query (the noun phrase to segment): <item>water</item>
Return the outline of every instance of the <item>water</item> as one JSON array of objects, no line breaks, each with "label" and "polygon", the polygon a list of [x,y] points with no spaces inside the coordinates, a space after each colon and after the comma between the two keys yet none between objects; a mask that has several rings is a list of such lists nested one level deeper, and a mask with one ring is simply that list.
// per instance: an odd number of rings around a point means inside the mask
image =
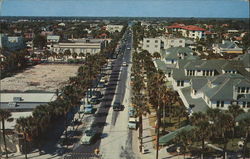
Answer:
[{"label": "water", "polygon": [[231,18],[249,18],[249,2],[246,0],[20,0],[5,0],[2,5],[1,12],[2,16],[96,16],[111,16],[142,17],[208,17]]}]

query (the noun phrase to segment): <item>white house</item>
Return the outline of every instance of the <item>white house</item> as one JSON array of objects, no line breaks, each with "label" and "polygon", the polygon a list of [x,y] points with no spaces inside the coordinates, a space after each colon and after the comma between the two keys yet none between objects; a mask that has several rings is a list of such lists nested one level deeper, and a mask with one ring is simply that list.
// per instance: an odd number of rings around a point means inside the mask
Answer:
[{"label": "white house", "polygon": [[222,43],[217,44],[213,44],[213,53],[226,54],[239,54],[243,53],[243,49],[239,47],[236,43],[232,41],[228,41],[222,40]]},{"label": "white house", "polygon": [[107,25],[106,28],[107,31],[111,32],[111,33],[116,31],[121,32],[121,30],[122,30],[124,26],[122,25]]},{"label": "white house", "polygon": [[201,97],[207,104],[210,108],[217,108],[225,110],[227,110],[230,105],[235,104],[239,105],[242,109],[246,110],[250,109],[250,81],[241,75],[237,74],[224,74],[211,78],[195,79],[195,78],[191,80],[191,94],[193,98],[199,98]]}]

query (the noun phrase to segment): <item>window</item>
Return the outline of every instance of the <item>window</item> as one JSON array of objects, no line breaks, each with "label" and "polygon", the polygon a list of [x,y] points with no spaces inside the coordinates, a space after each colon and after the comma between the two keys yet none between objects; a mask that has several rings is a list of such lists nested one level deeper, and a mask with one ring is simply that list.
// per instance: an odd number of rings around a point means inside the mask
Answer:
[{"label": "window", "polygon": [[243,102],[242,105],[243,108],[247,107],[246,106],[246,102]]},{"label": "window", "polygon": [[246,88],[246,93],[250,92],[249,91],[249,87]]},{"label": "window", "polygon": [[158,40],[155,40],[155,43],[158,43]]},{"label": "window", "polygon": [[181,81],[181,86],[184,86],[184,81]]},{"label": "window", "polygon": [[218,100],[216,106],[219,107],[220,103]]},{"label": "window", "polygon": [[239,86],[237,92],[240,93],[240,88]]},{"label": "window", "polygon": [[182,43],[182,40],[180,40],[179,43]]},{"label": "window", "polygon": [[250,102],[247,102],[247,108],[250,108]]},{"label": "window", "polygon": [[221,107],[224,107],[224,101],[221,101]]},{"label": "window", "polygon": [[155,45],[155,48],[159,47],[157,46],[159,45]]},{"label": "window", "polygon": [[245,93],[245,87],[242,87],[241,89],[241,93]]},{"label": "window", "polygon": [[146,45],[146,47],[149,47],[149,45]]},{"label": "window", "polygon": [[151,41],[149,40],[145,41],[148,43]]},{"label": "window", "polygon": [[180,86],[180,81],[177,81],[177,86]]}]

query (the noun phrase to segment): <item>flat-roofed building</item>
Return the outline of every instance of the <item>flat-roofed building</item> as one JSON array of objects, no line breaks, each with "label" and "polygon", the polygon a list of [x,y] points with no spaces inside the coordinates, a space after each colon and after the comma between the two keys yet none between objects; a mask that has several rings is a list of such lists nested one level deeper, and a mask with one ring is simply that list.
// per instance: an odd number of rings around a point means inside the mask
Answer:
[{"label": "flat-roofed building", "polygon": [[100,52],[104,46],[103,45],[101,42],[97,43],[93,43],[77,42],[68,42],[66,43],[62,43],[54,44],[51,48],[52,51],[58,53],[63,53],[67,50],[70,50],[71,53],[75,53],[79,54],[82,53],[87,54],[85,53],[95,54]]},{"label": "flat-roofed building", "polygon": [[47,42],[50,43],[58,43],[60,39],[60,36],[56,35],[48,35],[47,38]]},{"label": "flat-roofed building", "polygon": [[121,32],[122,28],[123,30],[123,25],[107,25],[106,28],[107,31],[111,32],[111,33],[116,31]]},{"label": "flat-roofed building", "polygon": [[3,109],[7,109],[11,111],[12,112],[24,112],[31,111],[37,107],[38,106],[44,104],[46,104],[55,100],[56,100],[57,96],[56,93],[51,92],[41,93],[29,93],[23,92],[21,93],[0,93],[0,100],[1,98],[0,104],[0,108]]}]

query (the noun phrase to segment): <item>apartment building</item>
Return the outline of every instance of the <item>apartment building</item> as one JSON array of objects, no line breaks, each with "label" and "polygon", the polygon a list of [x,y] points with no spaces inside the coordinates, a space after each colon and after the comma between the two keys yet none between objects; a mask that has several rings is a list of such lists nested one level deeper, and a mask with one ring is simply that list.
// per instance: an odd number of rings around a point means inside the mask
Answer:
[{"label": "apartment building", "polygon": [[185,39],[181,38],[175,38],[161,37],[158,37],[154,38],[144,38],[142,44],[142,49],[147,51],[152,54],[156,52],[161,53],[162,50],[165,50],[172,47],[185,47]]},{"label": "apartment building", "polygon": [[206,29],[200,27],[195,25],[189,25],[185,26],[184,24],[175,24],[167,27],[169,33],[170,32],[179,32],[183,35],[182,36],[189,38],[196,39],[206,38]]}]

